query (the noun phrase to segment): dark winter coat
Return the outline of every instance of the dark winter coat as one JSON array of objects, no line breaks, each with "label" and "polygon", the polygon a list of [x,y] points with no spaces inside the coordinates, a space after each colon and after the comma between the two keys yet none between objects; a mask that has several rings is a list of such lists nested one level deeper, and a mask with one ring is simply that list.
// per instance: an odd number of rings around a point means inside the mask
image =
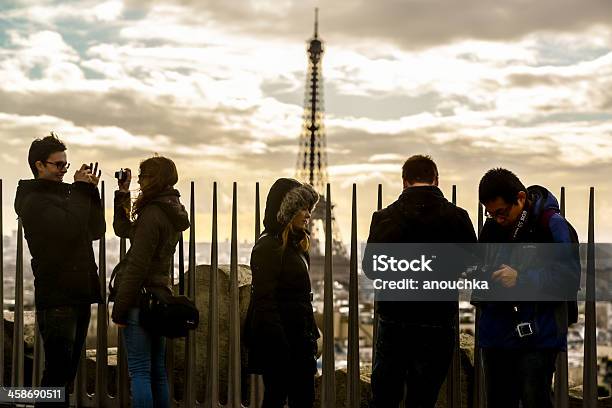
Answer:
[{"label": "dark winter coat", "polygon": [[170,273],[176,245],[179,239],[180,232],[186,230],[190,225],[187,212],[179,200],[180,194],[176,189],[169,189],[157,196],[148,203],[140,210],[136,221],[132,222],[128,216],[127,210],[130,197],[129,192],[116,191],[113,226],[115,233],[118,237],[130,239],[131,244],[125,268],[120,269],[115,280],[116,295],[112,313],[112,320],[116,323],[125,324],[127,319],[127,313],[130,308],[138,307],[141,289],[145,287],[156,292],[160,290],[170,294],[171,280]]},{"label": "dark winter coat", "polygon": [[[513,312],[512,304],[504,302],[484,302],[480,305],[479,334],[479,346],[490,348],[522,348],[537,349],[550,348],[564,350],[567,346],[567,326],[562,315],[566,302],[520,302],[518,315]],[[532,186],[527,189],[529,202],[527,224],[515,242],[546,243],[577,243],[577,237],[573,227],[561,216],[558,202],[551,192],[540,186]],[[578,253],[568,258],[568,262],[563,265],[563,271],[553,268],[542,269],[535,264],[519,268],[517,285],[530,285],[540,292],[544,288],[554,286],[579,289],[581,267]],[[478,242],[494,243],[513,242],[511,238],[512,230],[502,228],[493,219],[489,219],[483,227]],[[535,322],[535,334],[521,339],[515,331],[517,322]],[[547,225],[543,225],[542,218],[545,212],[553,210],[553,216],[548,215]]]},{"label": "dark winter coat", "polygon": [[[368,243],[476,243],[476,236],[468,214],[465,210],[454,205],[445,199],[439,188],[435,186],[416,186],[405,189],[397,200],[387,207],[374,213],[372,217]],[[426,302],[410,301],[378,301],[377,310],[381,318],[417,325],[449,327],[453,325],[458,308],[457,302],[430,301]],[[367,276],[373,280],[376,276]]]},{"label": "dark winter coat", "polygon": [[98,274],[91,242],[101,238],[105,232],[105,220],[98,190],[93,184],[82,182],[69,184],[41,179],[19,181],[15,201],[15,210],[23,223],[24,233],[32,258],[31,262],[34,278],[36,308],[40,310],[45,308],[72,305],[97,303],[102,301]]},{"label": "dark winter coat", "polygon": [[253,372],[277,368],[293,360],[311,356],[314,365],[314,355],[316,351],[316,340],[319,336],[311,302],[311,285],[308,271],[310,264],[308,253],[302,251],[297,242],[299,236],[290,237],[287,247],[283,250],[281,235],[283,227],[278,222],[276,216],[285,193],[290,189],[299,185],[288,182],[275,185],[279,191],[271,191],[267,199],[264,221],[265,230],[257,241],[251,253],[252,289],[247,324],[247,344],[249,348],[249,369]]}]

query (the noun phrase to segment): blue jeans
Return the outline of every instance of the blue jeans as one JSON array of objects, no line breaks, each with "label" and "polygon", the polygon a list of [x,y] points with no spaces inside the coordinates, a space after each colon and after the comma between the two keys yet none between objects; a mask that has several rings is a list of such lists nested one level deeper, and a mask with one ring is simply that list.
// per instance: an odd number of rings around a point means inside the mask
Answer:
[{"label": "blue jeans", "polygon": [[376,344],[376,351],[371,380],[373,398],[370,407],[375,408],[397,408],[404,396],[404,390],[407,386],[406,397],[404,401],[406,408],[433,408],[436,403],[439,391],[447,374],[453,353],[455,340],[453,327],[445,327],[414,325],[398,321],[387,320],[381,317],[379,321]]},{"label": "blue jeans", "polygon": [[128,367],[131,384],[132,408],[170,408],[168,380],[165,365],[165,337],[152,335],[139,325],[139,308],[131,308],[128,313],[127,327],[123,329],[123,338],[127,353]]}]

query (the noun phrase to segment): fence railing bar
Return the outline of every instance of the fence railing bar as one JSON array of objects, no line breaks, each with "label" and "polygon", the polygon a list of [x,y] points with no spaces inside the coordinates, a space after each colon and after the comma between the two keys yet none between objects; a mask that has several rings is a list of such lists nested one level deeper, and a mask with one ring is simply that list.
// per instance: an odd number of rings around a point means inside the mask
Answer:
[{"label": "fence railing bar", "polygon": [[179,294],[184,296],[185,292],[185,281],[184,258],[184,239],[183,232],[180,232],[179,237]]},{"label": "fence railing bar", "polygon": [[240,375],[241,371],[240,338],[240,326],[239,303],[238,282],[237,223],[237,183],[233,182],[232,203],[231,240],[230,275],[230,295],[229,312],[230,336],[229,349],[228,392],[228,408],[241,408],[241,380]]},{"label": "fence railing bar", "polygon": [[[107,385],[107,362],[108,358],[107,325],[107,315],[106,304],[97,304],[97,322],[96,345],[96,365],[95,400],[96,406],[101,407],[106,405],[106,400],[108,396]],[[102,299],[106,300],[106,239],[104,234],[99,241],[99,279]],[[102,210],[104,213],[105,207],[105,184],[102,180],[100,190]]]},{"label": "fence railing bar", "polygon": [[560,212],[563,217],[565,217],[566,213],[566,208],[565,210],[566,205],[565,188],[563,185],[560,190]]},{"label": "fence railing bar", "polygon": [[[179,232],[178,253],[178,274],[179,280],[178,291],[179,295],[185,295],[185,269],[184,246],[184,237],[183,232]],[[188,369],[184,363],[183,368],[183,378],[185,378],[186,369]],[[185,389],[186,384],[183,383],[183,387],[182,392],[184,401]],[[175,399],[176,406],[181,406],[179,401]]]},{"label": "fence railing bar", "polygon": [[[123,407],[128,406],[130,398],[129,378],[127,364],[127,354],[123,340],[123,328],[119,327],[118,329],[117,350],[117,382],[116,386],[117,392],[116,400],[119,407]],[[127,240],[124,238],[120,238],[120,246],[119,255],[120,261],[124,259],[126,252]]]},{"label": "fence railing bar", "polygon": [[218,232],[217,195],[217,184],[215,181],[213,185],[212,208],[212,226],[211,249],[210,279],[209,296],[208,338],[207,363],[207,376],[206,393],[204,405],[207,408],[217,408],[219,405],[219,376],[218,372],[219,356],[219,316],[218,293]]},{"label": "fence railing bar", "polygon": [[482,204],[478,203],[477,220],[477,234],[479,237],[484,224],[484,210]]},{"label": "fence railing bar", "polygon": [[[168,389],[170,402],[170,406],[177,406],[177,402],[175,399],[175,387],[174,383],[175,379],[174,370],[174,350],[175,344],[174,339],[166,338],[166,358],[165,358],[168,383]],[[174,256],[170,268],[170,274],[172,286],[172,291],[175,296],[178,292],[178,291],[174,284],[175,280],[175,267]]]},{"label": "fence railing bar", "polygon": [[23,263],[24,259],[23,250],[23,226],[20,218],[18,222],[17,247],[15,285],[15,298],[13,338],[12,349],[12,379],[11,383],[12,387],[22,387],[24,384],[24,320],[23,294]]},{"label": "fence railing bar", "polygon": [[[482,360],[482,350],[478,347],[479,329],[478,325],[480,317],[480,308],[476,306],[475,319],[474,350],[474,384],[472,398],[472,405],[476,408],[486,408],[486,398]],[[480,236],[484,222],[484,212],[482,204],[478,201],[477,222],[477,235]]]},{"label": "fence railing bar", "polygon": [[[376,352],[376,346],[378,331],[379,316],[377,310],[377,303],[378,302],[374,301],[373,310],[373,326],[372,330],[373,334],[372,345],[372,367],[375,360]],[[378,184],[377,193],[377,211],[381,210],[383,205],[383,188],[382,184]]]},{"label": "fence railing bar", "polygon": [[[568,356],[567,351],[559,351],[556,361],[556,367],[554,376],[555,380],[554,385],[554,404],[555,408],[569,408],[569,400],[568,391],[569,387],[568,380]],[[560,194],[560,212],[563,217],[565,217],[565,187],[561,187]],[[563,303],[562,320],[562,327],[568,327],[568,312],[567,303]]]},{"label": "fence railing bar", "polygon": [[[260,375],[250,374],[250,408],[259,408],[262,402],[264,389],[262,377]],[[254,243],[258,240],[261,231],[260,198],[260,186],[259,182],[256,182],[255,189],[255,226]]]},{"label": "fence railing bar", "polygon": [[34,345],[33,359],[32,380],[32,387],[40,387],[44,366],[44,353],[42,339],[40,332],[38,328],[38,323],[35,315],[34,328],[35,332]]},{"label": "fence railing bar", "polygon": [[588,230],[586,282],[585,321],[584,334],[583,386],[583,408],[597,408],[598,391],[597,390],[597,354],[596,331],[596,289],[595,284],[596,280],[595,259],[594,220],[594,188],[591,186],[589,197]]},{"label": "fence railing bar", "polygon": [[254,237],[256,242],[259,237],[261,228],[261,220],[260,197],[260,186],[259,182],[256,182],[255,201],[255,233]]},{"label": "fence railing bar", "polygon": [[0,263],[0,281],[3,283],[0,286],[0,303],[2,306],[2,310],[3,324],[0,325],[0,344],[3,344],[0,348],[0,386],[5,386],[5,359],[4,346],[5,342],[4,311],[4,245],[3,212],[3,208],[2,204],[3,200],[3,180],[0,178],[0,239]]},{"label": "fence railing bar", "polygon": [[[185,295],[185,266],[184,243],[184,236],[183,232],[179,232],[178,255],[178,289],[179,295]],[[184,382],[182,391],[183,395],[183,403],[185,399],[186,386],[186,382]],[[183,365],[183,375],[185,379],[187,368],[186,361]],[[177,406],[181,406],[179,401],[176,400]],[[194,222],[191,218],[190,221],[193,228],[193,222]],[[186,340],[185,341],[185,346],[187,345]],[[188,349],[185,347],[185,351]]]},{"label": "fence railing bar", "polygon": [[335,366],[334,343],[334,319],[333,286],[332,231],[331,200],[331,192],[330,185],[328,182],[326,187],[325,230],[325,244],[324,285],[323,334],[322,377],[322,383],[321,406],[324,408],[335,408],[336,391],[335,390]]},{"label": "fence railing bar", "polygon": [[353,184],[352,197],[352,218],[350,260],[349,291],[348,354],[347,355],[348,360],[347,375],[347,402],[346,406],[349,408],[357,408],[360,404],[360,369],[359,346],[359,298],[358,273],[357,264],[358,260],[357,247],[357,195],[356,184]]},{"label": "fence railing bar", "polygon": [[93,396],[90,396],[87,390],[87,362],[85,358],[85,344],[87,344],[87,339],[85,339],[85,343],[81,351],[81,356],[79,359],[79,366],[77,370],[76,376],[74,380],[74,389],[72,394],[74,399],[74,405],[77,407],[87,407],[91,406],[90,401],[93,401]]},{"label": "fence railing bar", "polygon": [[[196,357],[195,334],[193,331],[189,331],[185,339],[185,357],[184,361],[185,373],[185,377],[183,399],[183,407],[193,407],[196,405],[195,390],[195,361]],[[189,273],[187,285],[187,295],[191,300],[195,302],[195,291],[196,255],[195,236],[196,226],[195,213],[195,184],[193,180],[191,184],[190,209],[190,221],[191,225],[189,229],[188,268]]]},{"label": "fence railing bar", "polygon": [[[461,380],[460,357],[460,337],[459,333],[460,327],[459,312],[458,309],[454,319],[455,323],[454,331],[455,341],[454,349],[446,380],[447,390],[447,404],[449,408],[460,408],[461,402]],[[451,201],[453,205],[457,204],[457,185],[452,185]]]}]

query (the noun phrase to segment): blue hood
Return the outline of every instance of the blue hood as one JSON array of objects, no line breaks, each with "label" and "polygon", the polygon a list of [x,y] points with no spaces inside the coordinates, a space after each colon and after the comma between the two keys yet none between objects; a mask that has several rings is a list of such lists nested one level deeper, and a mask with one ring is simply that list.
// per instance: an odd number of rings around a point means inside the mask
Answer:
[{"label": "blue hood", "polygon": [[541,214],[545,211],[549,209],[553,209],[556,213],[560,213],[560,207],[558,201],[554,195],[547,189],[538,185],[534,185],[527,188],[528,196],[531,202],[532,208],[531,216],[535,219],[538,219]]}]

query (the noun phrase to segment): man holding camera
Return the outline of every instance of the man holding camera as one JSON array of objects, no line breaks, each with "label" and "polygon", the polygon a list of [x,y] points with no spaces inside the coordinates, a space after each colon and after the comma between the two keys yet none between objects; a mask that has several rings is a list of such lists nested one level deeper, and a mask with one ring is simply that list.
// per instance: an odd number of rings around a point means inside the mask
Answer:
[{"label": "man holding camera", "polygon": [[[486,390],[488,406],[498,408],[518,408],[521,401],[523,408],[552,408],[551,387],[557,353],[567,347],[567,325],[577,321],[577,307],[575,302],[559,301],[521,301],[520,294],[535,290],[538,294],[554,288],[566,288],[568,295],[578,290],[580,278],[580,263],[577,246],[578,239],[574,228],[561,216],[557,200],[548,190],[540,186],[525,187],[513,172],[498,167],[489,171],[482,178],[479,185],[479,201],[485,206],[487,219],[479,238],[479,242],[496,243],[493,247],[504,249],[490,252],[504,255],[509,260],[508,253],[522,252],[513,256],[517,263],[513,264],[507,261],[491,264],[487,274],[490,281],[506,294],[513,293],[518,300],[480,302],[476,305],[480,308],[478,345],[482,348]],[[541,256],[530,257],[528,253],[542,247],[551,247],[546,243],[558,243],[555,249],[566,254],[561,263],[555,264]],[[512,245],[512,243],[531,243],[536,245]]]},{"label": "man holding camera", "polygon": [[[67,161],[66,147],[52,132],[50,136],[34,140],[29,149],[28,160],[34,179],[20,181],[16,192],[15,209],[23,224],[24,232],[32,258],[31,263],[34,276],[36,315],[45,353],[45,364],[41,387],[66,387],[74,379],[82,349],[86,338],[90,317],[90,304],[102,302],[100,285],[91,241],[101,238],[105,232],[104,214],[97,185],[99,180],[98,164],[88,166],[84,164],[75,172],[73,184],[67,184],[62,181],[70,165]],[[67,394],[64,406],[68,406]]]},{"label": "man holding camera", "polygon": [[[407,388],[405,407],[434,407],[441,387],[448,371],[453,353],[455,340],[455,322],[458,311],[458,301],[439,301],[429,299],[433,301],[376,301],[379,318],[372,377],[373,408],[397,407],[403,398],[405,386]],[[402,169],[403,191],[397,200],[386,208],[373,213],[366,254],[371,250],[371,244],[415,243],[476,243],[476,236],[468,212],[447,201],[438,187],[438,172],[436,164],[429,156],[414,155],[405,162]],[[377,278],[372,274],[371,279]]]}]

